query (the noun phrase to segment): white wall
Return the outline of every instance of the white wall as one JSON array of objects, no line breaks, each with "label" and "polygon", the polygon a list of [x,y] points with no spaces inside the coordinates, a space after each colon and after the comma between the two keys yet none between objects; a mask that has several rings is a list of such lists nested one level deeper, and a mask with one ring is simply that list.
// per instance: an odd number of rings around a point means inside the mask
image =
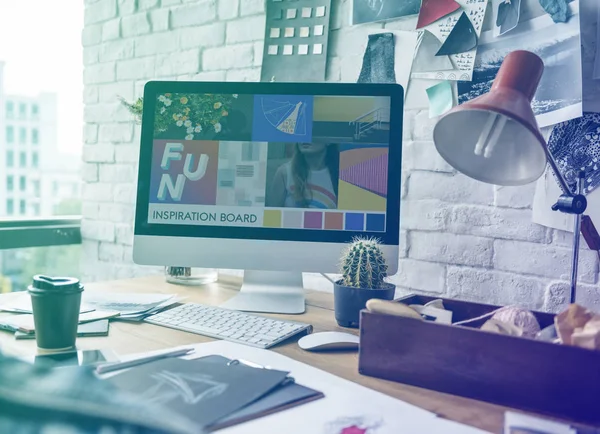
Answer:
[{"label": "white wall", "polygon": [[[152,270],[131,264],[132,227],[139,142],[139,131],[124,108],[117,101],[117,94],[131,100],[140,95],[147,79],[173,79],[259,81],[265,20],[263,0],[86,0],[85,27],[82,37],[84,46],[85,117],[83,233],[84,237],[84,279],[91,280],[126,277],[148,273]],[[530,221],[534,185],[512,188],[499,188],[477,182],[453,171],[436,153],[432,141],[433,122],[425,110],[406,111],[403,151],[402,255],[399,274],[392,278],[401,293],[417,291],[502,304],[516,302],[529,307],[555,310],[567,302],[570,249],[570,239],[567,234],[536,225]],[[357,34],[347,25],[351,0],[333,0],[327,81],[354,80],[344,74],[349,63],[361,61],[363,53],[357,50]],[[580,302],[590,305],[600,305],[597,256],[583,245],[580,268]],[[374,23],[371,28],[406,28],[406,22]],[[312,277],[309,284],[325,288],[331,286],[325,279]]]}]

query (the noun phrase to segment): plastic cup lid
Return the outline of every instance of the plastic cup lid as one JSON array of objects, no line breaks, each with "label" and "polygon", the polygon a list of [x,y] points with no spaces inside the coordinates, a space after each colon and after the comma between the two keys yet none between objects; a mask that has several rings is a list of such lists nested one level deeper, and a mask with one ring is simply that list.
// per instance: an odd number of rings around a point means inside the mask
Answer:
[{"label": "plastic cup lid", "polygon": [[80,290],[81,287],[79,279],[70,277],[53,277],[42,275],[37,275],[33,277],[32,288],[36,289],[45,290],[59,290],[63,291],[76,290]]}]

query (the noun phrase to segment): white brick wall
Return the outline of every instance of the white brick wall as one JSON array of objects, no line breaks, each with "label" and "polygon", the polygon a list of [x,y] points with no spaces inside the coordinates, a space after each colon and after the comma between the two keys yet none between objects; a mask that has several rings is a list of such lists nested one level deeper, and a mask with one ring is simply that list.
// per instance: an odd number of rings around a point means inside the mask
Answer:
[{"label": "white brick wall", "polygon": [[[118,95],[130,100],[141,95],[148,79],[259,81],[265,18],[263,0],[86,0],[84,29],[82,35],[85,69],[83,98],[85,105],[83,192],[84,278],[88,280],[119,278],[161,272],[156,268],[134,266],[131,261],[132,229],[139,148],[139,126],[134,126],[131,117],[117,101]],[[496,187],[477,182],[455,172],[436,152],[431,133],[435,121],[423,110],[406,112],[404,117],[402,181],[401,241],[399,273],[391,279],[398,287],[397,294],[420,292],[501,304],[517,303],[528,307],[557,311],[568,302],[571,238],[566,234],[531,223],[531,205],[536,183],[520,187]],[[347,25],[351,1],[333,0],[327,81],[355,81],[362,60],[359,33]],[[582,244],[580,270],[580,302],[600,307],[597,255]],[[406,23],[399,21],[391,23],[375,23],[368,25],[374,29],[403,29]],[[327,290],[332,286],[322,278],[309,276],[308,284]]]}]

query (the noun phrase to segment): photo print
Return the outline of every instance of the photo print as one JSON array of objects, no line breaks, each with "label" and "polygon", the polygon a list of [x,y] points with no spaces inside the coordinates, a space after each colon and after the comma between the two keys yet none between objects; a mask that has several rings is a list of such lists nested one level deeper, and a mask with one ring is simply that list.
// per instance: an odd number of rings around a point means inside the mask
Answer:
[{"label": "photo print", "polygon": [[421,4],[421,0],[353,0],[352,7],[352,25],[395,19],[418,14]]},{"label": "photo print", "polygon": [[178,141],[171,139],[169,140],[154,140],[153,147],[152,164],[150,186],[150,203],[158,203],[173,204],[178,203],[204,205],[215,205],[217,196],[217,174],[219,150],[219,141]]},{"label": "photo print", "polygon": [[521,0],[492,0],[492,4],[493,32],[496,37],[501,36],[517,27],[520,18]]},{"label": "photo print", "polygon": [[220,141],[219,145],[217,189],[216,204],[228,206],[254,206],[263,207],[265,203],[265,192],[267,169],[267,142],[238,142]]},{"label": "photo print", "polygon": [[488,92],[506,55],[517,48],[530,51],[541,57],[545,65],[542,77],[532,103],[532,107],[540,128],[582,116],[582,82],[579,5],[577,0],[570,4],[573,14],[567,23],[555,24],[549,16],[545,15],[522,23],[515,29],[501,38],[494,37],[493,31],[484,32],[481,37],[472,82],[458,82],[459,105]]},{"label": "photo print", "polygon": [[154,139],[194,140],[250,140],[251,136],[254,100],[252,95],[222,94],[212,94],[166,93],[157,97],[154,122],[155,126]]},{"label": "photo print", "polygon": [[305,208],[336,209],[338,201],[338,189],[340,166],[340,145],[336,143],[315,142],[311,143],[269,143],[267,166],[267,181],[266,206],[280,208]]},{"label": "photo print", "polygon": [[266,24],[261,75],[261,81],[266,82],[274,81],[281,82],[321,82],[325,80],[326,66],[330,20],[331,0],[296,0],[292,2],[286,1],[266,0]]},{"label": "photo print", "polygon": [[431,23],[422,27],[419,33],[419,40],[414,62],[415,66],[411,74],[411,78],[435,80],[471,80],[481,32],[488,2],[487,0],[455,0],[461,6],[449,14],[441,16],[441,13],[453,8],[452,4],[446,4],[444,8],[436,10],[437,14],[433,14],[423,19],[423,24],[438,16],[439,18]]},{"label": "photo print", "polygon": [[288,95],[254,95],[254,116],[252,130],[252,140],[269,142],[274,141],[310,143],[312,139],[313,117],[313,96]]},{"label": "photo print", "polygon": [[548,144],[548,149],[555,160],[560,171],[572,191],[576,191],[577,178],[580,171],[584,171],[583,188],[584,194],[588,194],[597,188],[600,184],[600,113],[585,113],[582,117],[559,123],[553,127]]},{"label": "photo print", "polygon": [[354,96],[314,96],[312,141],[346,143],[375,143],[388,144],[390,128],[390,97]]}]

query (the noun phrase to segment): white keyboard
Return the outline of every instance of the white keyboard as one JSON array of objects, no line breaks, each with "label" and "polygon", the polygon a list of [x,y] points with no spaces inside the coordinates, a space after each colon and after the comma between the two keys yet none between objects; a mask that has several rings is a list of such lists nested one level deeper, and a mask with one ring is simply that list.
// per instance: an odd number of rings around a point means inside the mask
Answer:
[{"label": "white keyboard", "polygon": [[301,332],[312,333],[312,326],[308,324],[270,318],[223,308],[192,303],[186,303],[173,308],[150,316],[144,320],[149,323],[216,338],[244,344],[265,349],[275,345]]}]

